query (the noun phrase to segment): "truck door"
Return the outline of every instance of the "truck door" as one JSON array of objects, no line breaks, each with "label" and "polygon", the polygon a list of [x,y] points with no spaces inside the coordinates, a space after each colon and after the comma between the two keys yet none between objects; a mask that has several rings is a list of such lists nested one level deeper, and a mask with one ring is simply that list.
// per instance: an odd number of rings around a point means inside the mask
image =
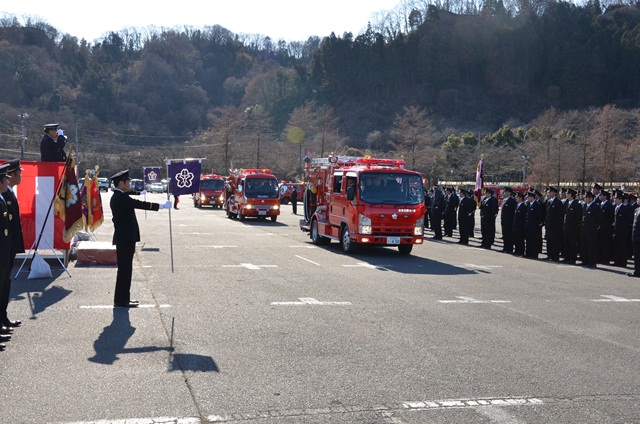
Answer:
[{"label": "truck door", "polygon": [[345,206],[346,196],[343,190],[343,183],[344,177],[342,172],[334,173],[332,180],[332,188],[329,197],[329,220],[331,225],[339,227],[343,221],[343,218],[345,214]]}]

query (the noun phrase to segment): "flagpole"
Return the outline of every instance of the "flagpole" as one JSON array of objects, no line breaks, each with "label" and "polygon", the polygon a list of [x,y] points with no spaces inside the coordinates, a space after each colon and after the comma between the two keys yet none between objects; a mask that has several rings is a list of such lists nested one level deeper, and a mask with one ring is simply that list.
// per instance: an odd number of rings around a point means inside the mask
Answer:
[{"label": "flagpole", "polygon": [[[174,274],[174,257],[173,248],[172,231],[171,206],[169,209],[169,231],[170,243],[171,265],[171,270]],[[171,188],[173,181],[169,179],[167,187],[167,200],[170,200],[170,194]],[[169,177],[169,165],[172,161],[167,159],[165,163],[167,172],[167,177]]]}]

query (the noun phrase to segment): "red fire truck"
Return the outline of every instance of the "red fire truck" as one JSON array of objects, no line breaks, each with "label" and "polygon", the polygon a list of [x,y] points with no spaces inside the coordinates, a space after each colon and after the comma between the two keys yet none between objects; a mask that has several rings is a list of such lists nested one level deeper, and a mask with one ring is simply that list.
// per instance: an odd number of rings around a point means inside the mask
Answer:
[{"label": "red fire truck", "polygon": [[403,160],[331,156],[327,158],[305,158],[305,166],[307,185],[304,196],[304,219],[300,220],[300,229],[310,232],[312,243],[319,245],[329,244],[331,240],[338,240],[344,252],[352,252],[360,245],[397,246],[400,254],[409,254],[415,244],[422,244],[423,240],[425,205],[422,178],[418,172],[407,170]]},{"label": "red fire truck", "polygon": [[270,169],[241,169],[232,171],[228,179],[227,192],[228,190],[228,200],[226,203],[226,213],[229,218],[236,218],[243,220],[247,217],[255,217],[259,219],[265,219],[268,217],[275,222],[280,212],[280,208],[278,196],[278,181]]},{"label": "red fire truck", "polygon": [[279,200],[281,204],[289,204],[293,200],[292,195],[293,188],[295,187],[297,192],[296,200],[301,201],[303,196],[304,188],[304,183],[299,183],[287,182],[283,181],[280,185],[279,190]]},{"label": "red fire truck", "polygon": [[193,198],[194,206],[200,208],[205,205],[210,205],[215,208],[222,208],[225,201],[225,177],[215,174],[203,174],[201,177],[199,191],[193,194]]}]

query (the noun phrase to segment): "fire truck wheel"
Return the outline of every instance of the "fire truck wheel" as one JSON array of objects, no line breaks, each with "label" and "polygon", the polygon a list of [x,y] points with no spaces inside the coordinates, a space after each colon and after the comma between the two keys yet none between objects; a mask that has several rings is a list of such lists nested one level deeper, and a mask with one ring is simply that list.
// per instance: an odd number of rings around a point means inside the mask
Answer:
[{"label": "fire truck wheel", "polygon": [[281,204],[289,204],[290,200],[290,198],[289,197],[285,197],[281,199]]},{"label": "fire truck wheel", "polygon": [[328,245],[331,241],[331,240],[327,238],[320,235],[319,232],[318,227],[318,223],[317,219],[313,219],[311,226],[310,235],[313,244],[318,245]]},{"label": "fire truck wheel", "polygon": [[350,238],[350,233],[349,229],[347,225],[343,225],[341,233],[340,241],[342,249],[345,253],[352,253],[356,251],[357,247],[357,243]]},{"label": "fire truck wheel", "polygon": [[413,246],[412,244],[407,244],[403,245],[398,245],[398,249],[400,253],[401,254],[405,255],[409,255],[411,253]]},{"label": "fire truck wheel", "polygon": [[271,216],[270,218],[272,222],[276,222],[277,220],[277,216]]},{"label": "fire truck wheel", "polygon": [[244,221],[246,217],[245,216],[245,215],[240,212],[238,212],[237,216],[240,221]]}]

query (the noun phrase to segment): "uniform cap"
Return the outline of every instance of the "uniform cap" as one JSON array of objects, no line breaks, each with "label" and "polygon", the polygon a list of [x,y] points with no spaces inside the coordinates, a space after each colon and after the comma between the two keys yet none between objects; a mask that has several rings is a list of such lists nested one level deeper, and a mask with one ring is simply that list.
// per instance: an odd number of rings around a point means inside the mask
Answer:
[{"label": "uniform cap", "polygon": [[602,188],[598,183],[594,183],[593,186],[593,188],[600,190],[602,190]]},{"label": "uniform cap", "polygon": [[115,186],[118,182],[123,181],[130,180],[129,170],[125,170],[117,173],[110,177]]},{"label": "uniform cap", "polygon": [[583,195],[586,197],[594,198],[595,197],[593,193],[594,192],[589,191],[585,191],[587,192]]},{"label": "uniform cap", "polygon": [[503,190],[503,191],[511,193],[513,193],[513,189],[511,187],[507,186],[508,187],[504,187]]},{"label": "uniform cap", "polygon": [[491,188],[485,188],[485,192],[489,193],[494,194],[494,190]]},{"label": "uniform cap", "polygon": [[577,194],[577,193],[574,189],[570,188],[567,189],[567,193],[568,193],[575,197]]},{"label": "uniform cap", "polygon": [[20,161],[19,159],[15,159],[8,162],[7,162],[9,165],[7,172],[8,173],[10,173],[19,170],[23,170],[20,165]]},{"label": "uniform cap", "polygon": [[8,170],[10,165],[9,162],[6,162],[1,165],[0,166],[0,178],[11,178],[8,174]]},{"label": "uniform cap", "polygon": [[59,125],[58,123],[52,123],[48,124],[45,124],[44,127],[44,132],[48,132],[46,131],[53,129],[57,129]]},{"label": "uniform cap", "polygon": [[555,187],[551,186],[547,188],[547,191],[557,193],[558,191],[559,190]]}]

